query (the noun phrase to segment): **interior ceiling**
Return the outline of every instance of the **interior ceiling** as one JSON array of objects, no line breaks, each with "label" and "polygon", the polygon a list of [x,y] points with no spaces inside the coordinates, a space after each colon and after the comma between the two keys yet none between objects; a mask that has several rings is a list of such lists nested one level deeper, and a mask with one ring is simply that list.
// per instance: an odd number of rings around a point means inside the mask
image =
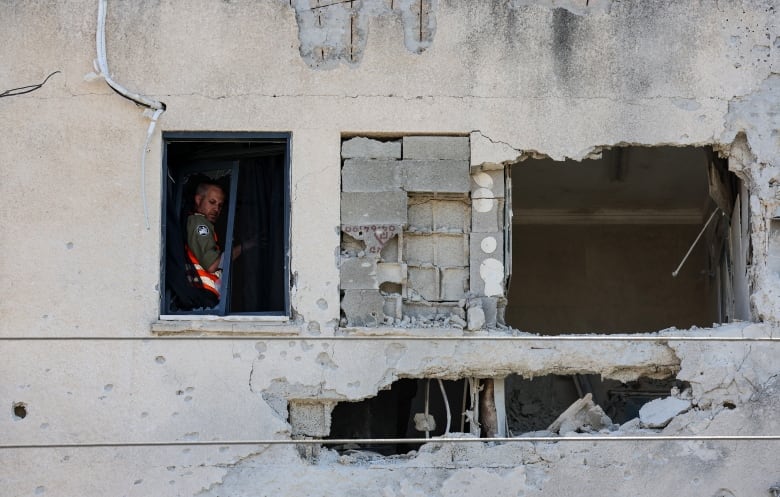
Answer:
[{"label": "interior ceiling", "polygon": [[628,147],[604,151],[601,159],[578,161],[554,161],[550,159],[527,160],[512,166],[512,203],[515,223],[632,223],[700,223],[709,202],[707,168],[711,151],[705,148],[645,147]]}]

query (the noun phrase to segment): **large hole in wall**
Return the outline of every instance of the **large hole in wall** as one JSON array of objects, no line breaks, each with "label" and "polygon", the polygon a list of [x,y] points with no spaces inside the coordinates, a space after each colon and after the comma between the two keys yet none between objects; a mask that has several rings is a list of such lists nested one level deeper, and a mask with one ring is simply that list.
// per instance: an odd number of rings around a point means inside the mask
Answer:
[{"label": "large hole in wall", "polygon": [[[565,434],[561,419],[566,419],[565,412],[580,399],[588,399],[601,415],[596,421],[583,420],[581,425],[569,425],[569,429],[588,432],[610,429],[638,417],[640,408],[648,402],[669,396],[673,389],[684,393],[690,386],[673,378],[661,379],[642,378],[627,383],[602,379],[599,375],[547,375],[530,379],[514,374],[502,379],[474,378],[461,380],[401,379],[371,398],[362,401],[337,403],[331,414],[329,439],[403,439],[435,437],[450,433],[470,433],[475,436],[519,436],[527,433],[550,430],[554,433]],[[420,448],[418,443],[387,444],[378,442],[350,443],[334,446],[335,450],[346,451],[355,450],[370,451],[385,455],[401,454]],[[447,405],[449,409],[450,423],[447,427]],[[505,423],[499,432],[497,424]]]},{"label": "large hole in wall", "polygon": [[[424,438],[427,426],[429,436],[439,436],[445,434],[446,426],[447,412],[439,383],[437,379],[402,379],[393,383],[390,388],[379,392],[377,396],[358,402],[346,402],[338,403],[332,412],[330,439],[385,438]],[[470,425],[461,414],[464,406],[464,387],[468,382],[464,380],[452,381],[442,379],[441,384],[444,388],[451,415],[450,432],[469,431]],[[360,449],[373,451],[384,455],[401,454],[418,448],[419,444],[351,444],[334,447],[340,450]],[[426,407],[426,395],[428,399],[428,418],[425,417]],[[466,394],[466,408],[469,407],[468,391]],[[432,418],[434,423],[428,424]]]},{"label": "large hole in wall", "polygon": [[[604,151],[600,159],[557,162],[550,159],[525,160],[511,167],[513,223],[512,228],[512,274],[506,311],[506,323],[518,329],[545,334],[584,333],[648,332],[668,328],[706,327],[735,319],[749,320],[747,268],[750,262],[747,192],[735,175],[727,170],[726,163],[708,148],[627,147]],[[713,217],[676,277],[672,275],[714,211]]]},{"label": "large hole in wall", "polygon": [[601,408],[612,423],[619,425],[638,417],[640,408],[651,400],[668,397],[674,387],[681,392],[689,388],[688,384],[672,378],[666,379],[655,379],[643,378],[625,383],[614,380],[605,380],[596,375],[581,375],[547,375],[530,379],[524,378],[518,375],[511,375],[505,379],[507,423],[510,436],[531,432],[547,430],[564,411],[577,400],[588,394],[592,395],[593,402]]}]

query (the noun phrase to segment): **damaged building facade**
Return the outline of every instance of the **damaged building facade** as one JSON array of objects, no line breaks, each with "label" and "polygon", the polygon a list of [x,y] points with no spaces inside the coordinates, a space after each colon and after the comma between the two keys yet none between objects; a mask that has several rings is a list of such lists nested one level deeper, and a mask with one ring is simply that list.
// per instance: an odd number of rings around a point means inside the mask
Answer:
[{"label": "damaged building facade", "polygon": [[[8,36],[0,52],[4,221],[1,343],[7,356],[0,369],[0,485],[5,496],[497,495],[681,495],[735,497],[780,495],[780,348],[780,18],[772,1],[513,0],[502,2],[454,2],[431,0],[318,0],[117,2],[101,0],[10,2],[0,5],[0,25]],[[207,303],[187,285],[182,229],[200,183],[215,182],[225,191],[225,206],[214,228],[224,252],[242,255],[223,261],[220,300]]]}]

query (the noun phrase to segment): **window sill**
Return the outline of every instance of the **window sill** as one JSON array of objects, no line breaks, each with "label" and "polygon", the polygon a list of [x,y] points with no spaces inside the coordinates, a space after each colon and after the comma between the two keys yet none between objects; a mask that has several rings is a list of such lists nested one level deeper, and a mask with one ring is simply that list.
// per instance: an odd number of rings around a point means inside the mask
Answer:
[{"label": "window sill", "polygon": [[169,315],[162,315],[158,321],[152,323],[151,328],[152,333],[163,335],[197,333],[233,334],[266,336],[270,335],[293,336],[299,335],[301,330],[299,325],[291,323],[287,316],[221,316],[205,315],[201,316]]}]

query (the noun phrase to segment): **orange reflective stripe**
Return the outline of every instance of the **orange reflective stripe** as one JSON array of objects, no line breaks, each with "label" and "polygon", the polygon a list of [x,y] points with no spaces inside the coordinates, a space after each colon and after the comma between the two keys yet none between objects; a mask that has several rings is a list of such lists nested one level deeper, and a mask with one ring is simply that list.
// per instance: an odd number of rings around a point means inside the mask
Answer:
[{"label": "orange reflective stripe", "polygon": [[218,297],[220,296],[218,288],[219,282],[219,277],[214,273],[210,273],[200,265],[197,258],[188,246],[185,245],[186,252],[189,259],[193,265],[199,277],[200,282],[192,282],[201,287],[210,291]]}]

